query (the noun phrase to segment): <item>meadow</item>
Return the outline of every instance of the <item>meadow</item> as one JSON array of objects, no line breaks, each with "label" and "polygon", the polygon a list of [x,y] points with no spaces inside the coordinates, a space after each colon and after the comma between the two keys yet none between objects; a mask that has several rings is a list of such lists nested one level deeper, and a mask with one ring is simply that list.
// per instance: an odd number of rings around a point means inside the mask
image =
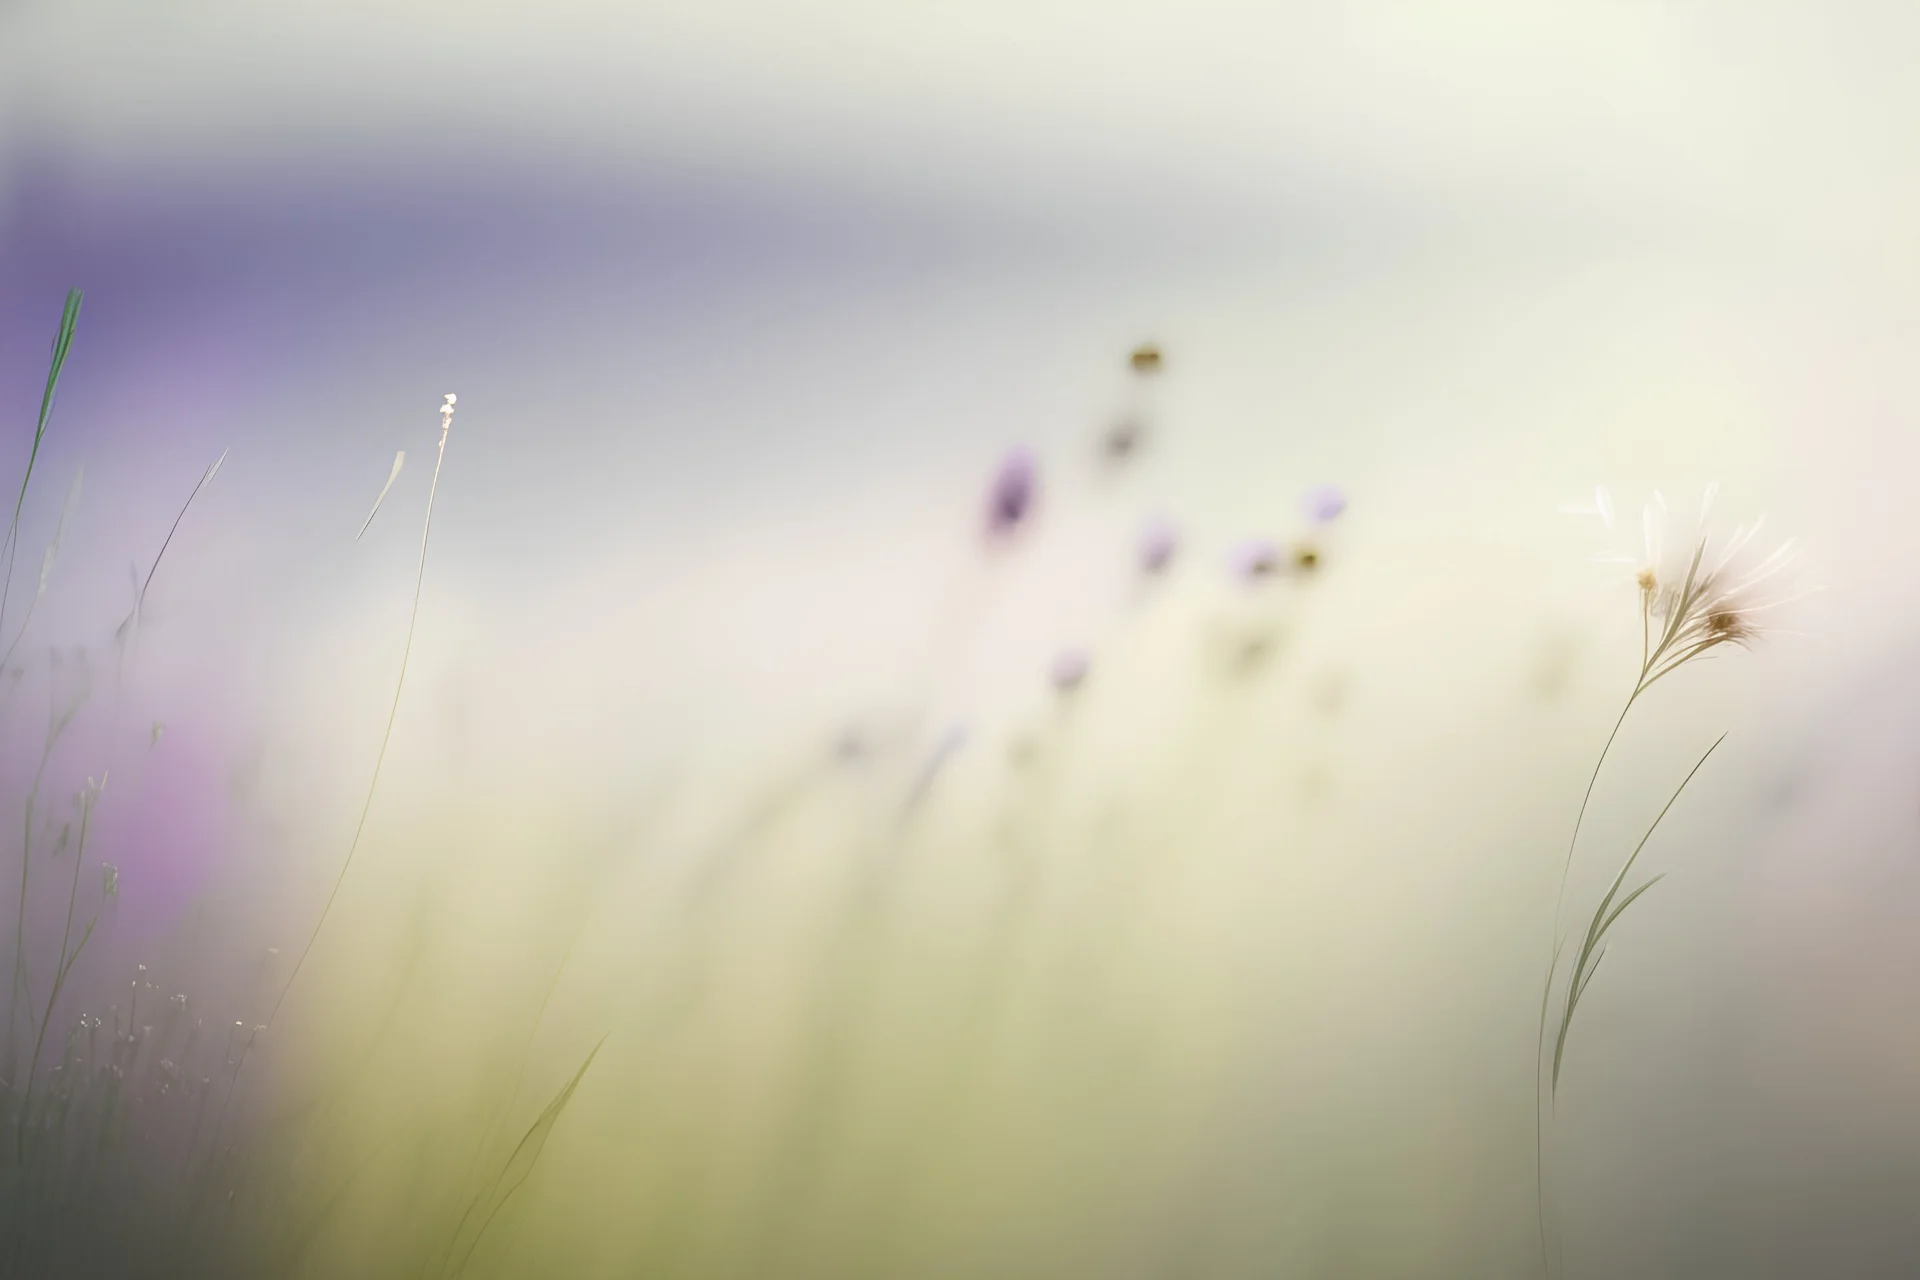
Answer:
[{"label": "meadow", "polygon": [[1842,1278],[1920,1275],[1920,974],[1911,940],[1920,887],[1917,426],[1911,19],[1901,6],[1239,6],[753,6],[560,0],[535,21],[501,6],[189,4],[165,15],[107,2],[0,7],[0,875],[9,1018],[0,1046],[0,1276],[671,1277],[766,1280]]},{"label": "meadow", "polygon": [[[518,860],[463,850],[412,884],[391,865],[404,844],[484,839],[450,815],[361,849],[409,722],[408,679],[432,572],[434,503],[459,474],[458,397],[392,466],[352,541],[412,517],[419,527],[386,713],[351,834],[312,916],[241,975],[204,911],[156,964],[91,963],[119,908],[118,870],[92,821],[116,797],[105,762],[167,750],[166,722],[132,720],[144,609],[176,536],[222,484],[223,452],[186,493],[107,645],[54,648],[13,668],[12,721],[49,709],[23,799],[8,1109],[8,1258],[15,1274],[697,1275],[1482,1274],[1564,1269],[1557,1168],[1580,1154],[1558,1117],[1561,1086],[1592,1030],[1575,1017],[1638,901],[1676,867],[1661,825],[1723,740],[1691,733],[1657,754],[1699,756],[1658,808],[1650,776],[1594,793],[1628,718],[1701,662],[1760,645],[1778,609],[1800,600],[1793,546],[1720,521],[1712,487],[1690,515],[1655,495],[1629,520],[1604,486],[1548,515],[1597,548],[1596,598],[1621,616],[1591,624],[1620,680],[1639,670],[1587,782],[1528,802],[1570,831],[1538,1000],[1532,1182],[1521,1175],[1521,984],[1466,951],[1445,916],[1501,892],[1485,869],[1412,870],[1391,853],[1411,809],[1442,850],[1475,828],[1458,795],[1422,791],[1403,756],[1368,740],[1402,718],[1412,696],[1339,621],[1367,548],[1341,485],[1296,483],[1293,510],[1250,535],[1142,505],[1127,492],[1172,447],[1160,395],[1179,367],[1149,342],[1117,361],[1111,403],[1065,457],[1018,447],[982,469],[972,510],[952,512],[957,543],[932,652],[885,706],[852,709],[744,784],[738,766],[702,780],[693,752],[638,770],[587,830],[494,833]],[[1551,634],[1497,657],[1511,698],[1548,709],[1564,702],[1580,658]],[[82,310],[75,290],[61,319],[21,493],[23,506]],[[78,480],[15,610],[17,638],[54,582]],[[1069,578],[1082,580],[1073,633],[1049,647],[1024,623]],[[48,766],[79,767],[70,734],[103,756],[100,774],[59,796]],[[431,473],[417,512],[388,497],[409,467]],[[1577,859],[1582,826],[1618,847]],[[1491,1070],[1496,1089],[1462,1087],[1469,1062]],[[1474,801],[1498,804],[1500,760]],[[1539,1239],[1515,1232],[1530,1198]]]}]

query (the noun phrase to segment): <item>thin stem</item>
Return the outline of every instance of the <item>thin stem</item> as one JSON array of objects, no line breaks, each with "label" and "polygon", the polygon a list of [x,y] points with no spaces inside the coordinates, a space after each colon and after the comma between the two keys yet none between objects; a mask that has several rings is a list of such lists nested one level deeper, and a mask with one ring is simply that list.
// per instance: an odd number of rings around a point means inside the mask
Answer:
[{"label": "thin stem", "polygon": [[[1646,688],[1646,662],[1644,658],[1640,678],[1627,699],[1606,740],[1589,779],[1570,839],[1558,888],[1550,938],[1550,956],[1544,979],[1540,1014],[1536,1037],[1536,1192],[1537,1212],[1544,1266],[1550,1277],[1553,1273],[1547,1227],[1544,1152],[1545,1109],[1547,1092],[1541,1083],[1545,1072],[1546,1015],[1554,978],[1564,941],[1561,935],[1561,919],[1572,862],[1578,839],[1599,775],[1628,714]],[[1643,603],[1643,644],[1644,648],[1646,607]]]},{"label": "thin stem", "polygon": [[117,635],[125,639],[126,645],[123,651],[123,671],[125,661],[135,642],[145,597],[155,574],[183,520],[201,491],[217,474],[229,451],[223,450],[222,454],[205,470],[177,514],[147,574],[136,592],[133,608],[118,630]]},{"label": "thin stem", "polygon": [[1642,659],[1641,670],[1643,683],[1650,659],[1649,645],[1650,641],[1650,614],[1652,603],[1652,583],[1649,579],[1649,585],[1641,590],[1642,648]]},{"label": "thin stem", "polygon": [[[580,940],[595,917],[597,903],[590,903],[578,920],[560,960],[553,972],[519,1054],[518,1065],[512,1088],[483,1131],[461,1180],[456,1186],[462,1196],[473,1181],[481,1159],[518,1098],[528,1068],[531,1050],[554,994]],[[438,1246],[424,1260],[421,1276],[443,1271],[471,1215],[485,1195],[483,1190],[470,1200],[444,1250]],[[644,830],[649,818],[641,818],[639,829]]]},{"label": "thin stem", "polygon": [[[218,1114],[209,1157],[209,1162],[218,1161],[219,1139],[249,1052],[260,1029],[257,1025],[248,1035],[229,1081],[229,1089],[223,1100],[221,1109]],[[232,1038],[230,1033],[229,1052]]]},{"label": "thin stem", "polygon": [[[43,753],[24,805],[21,874],[16,925],[16,941],[13,978],[10,989],[7,1029],[7,1067],[12,1068],[13,1037],[16,1026],[18,997],[26,985],[25,958],[25,918],[28,896],[32,838],[32,824],[39,790],[54,747],[68,720],[59,718],[56,713],[43,747]],[[31,1006],[31,994],[28,990],[28,999]]]},{"label": "thin stem", "polygon": [[70,958],[68,951],[81,866],[83,862],[90,817],[99,788],[91,786],[82,805],[79,839],[74,861],[74,868],[58,964],[46,1009],[38,1024],[16,1131],[16,1160],[25,1164],[25,1134],[37,1070],[46,1032],[66,977],[93,930],[90,925]]},{"label": "thin stem", "polygon": [[25,915],[28,892],[32,818],[35,798],[46,763],[44,755],[27,798],[23,823],[23,846],[16,928],[16,942],[12,980],[10,987],[7,1038],[8,1043],[7,1056],[9,1070],[12,1065],[12,1038],[16,1027],[18,995],[23,984]]},{"label": "thin stem", "polygon": [[5,610],[18,549],[19,526],[25,498],[39,450],[45,434],[59,380],[77,323],[83,296],[79,289],[69,289],[64,306],[62,319],[54,341],[51,364],[27,464],[5,540],[8,557],[5,579],[0,579],[0,625],[4,622]]},{"label": "thin stem", "polygon": [[[415,637],[420,600],[422,595],[433,512],[453,410],[450,396],[442,412],[442,428],[424,522],[408,628],[395,691],[366,797],[348,852],[316,924],[294,965],[286,983],[261,1028],[270,1029],[323,929],[353,861],[366,826],[400,705],[412,645]],[[221,1127],[217,1124],[213,1139],[217,1151]],[[240,1071],[237,1067],[233,1081],[236,1087]]]},{"label": "thin stem", "polygon": [[1647,686],[1638,682],[1626,702],[1606,740],[1592,772],[1579,809],[1564,861],[1562,875],[1556,899],[1556,909],[1553,922],[1554,936],[1558,936],[1568,880],[1578,837],[1600,773],[1627,715]]},{"label": "thin stem", "polygon": [[[474,1150],[459,1186],[463,1194],[472,1181],[479,1164],[500,1125],[510,1112],[524,1083],[531,1049],[550,1003],[577,945],[593,915],[590,909],[578,922],[560,962],[554,970],[519,1055],[519,1063],[511,1091],[494,1114]],[[471,1215],[485,1195],[484,1191],[472,1197],[463,1212],[447,1245],[446,1256],[436,1250],[422,1274],[443,1269],[446,1258],[458,1243]]]},{"label": "thin stem", "polygon": [[55,555],[62,544],[67,523],[77,498],[84,471],[82,466],[77,472],[56,528],[53,540],[46,552],[36,592],[30,600],[25,613],[11,643],[0,657],[0,671],[9,664],[19,644],[29,630],[32,617],[39,601],[44,594],[48,577]]}]

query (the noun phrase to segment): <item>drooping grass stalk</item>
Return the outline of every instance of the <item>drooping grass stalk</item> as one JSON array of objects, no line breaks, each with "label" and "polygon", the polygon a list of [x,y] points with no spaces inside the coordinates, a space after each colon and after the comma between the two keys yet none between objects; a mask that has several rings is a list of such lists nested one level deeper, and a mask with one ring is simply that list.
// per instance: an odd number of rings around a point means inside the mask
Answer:
[{"label": "drooping grass stalk", "polygon": [[[51,363],[28,460],[5,540],[8,561],[4,579],[0,579],[0,629],[4,626],[5,611],[18,548],[20,521],[26,495],[40,448],[45,436],[60,377],[76,327],[82,301],[82,291],[70,288],[65,301],[61,322],[53,343]],[[7,651],[9,657],[20,639],[17,635]]]},{"label": "drooping grass stalk", "polygon": [[[298,956],[286,982],[262,1026],[271,1028],[324,927],[351,866],[364,832],[396,721],[415,634],[429,546],[433,511],[456,399],[449,393],[442,407],[442,428],[423,526],[416,578],[399,675],[366,797],[345,859],[313,930]],[[221,1124],[216,1125],[213,1142],[217,1150],[225,1109],[224,1105]],[[240,1073],[235,1071],[235,1086]]]},{"label": "drooping grass stalk", "polygon": [[87,924],[78,942],[68,953],[78,887],[92,811],[106,780],[104,775],[97,785],[90,780],[82,799],[78,840],[58,962],[45,1010],[38,1022],[16,1132],[16,1160],[24,1167],[26,1133],[37,1072],[37,1066],[56,1004],[67,977],[93,933],[97,918]]}]

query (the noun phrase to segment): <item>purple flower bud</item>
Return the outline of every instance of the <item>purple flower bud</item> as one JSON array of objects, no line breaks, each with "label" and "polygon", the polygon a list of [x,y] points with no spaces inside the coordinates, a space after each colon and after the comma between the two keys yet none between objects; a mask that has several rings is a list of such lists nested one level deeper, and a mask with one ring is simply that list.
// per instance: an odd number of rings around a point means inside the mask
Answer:
[{"label": "purple flower bud", "polygon": [[1086,654],[1079,650],[1066,650],[1056,657],[1051,668],[1050,677],[1055,688],[1064,693],[1073,691],[1084,681],[1089,671],[1090,663]]},{"label": "purple flower bud", "polygon": [[1035,502],[1037,487],[1037,467],[1032,455],[1023,449],[1009,453],[995,476],[989,492],[987,523],[990,534],[1001,535],[1009,534],[1027,519]]},{"label": "purple flower bud", "polygon": [[1303,505],[1308,518],[1315,523],[1327,523],[1339,517],[1344,511],[1347,505],[1345,496],[1339,489],[1331,485],[1322,485],[1311,490],[1304,498]]},{"label": "purple flower bud", "polygon": [[1250,582],[1270,577],[1279,570],[1281,563],[1280,548],[1271,539],[1254,539],[1243,543],[1235,550],[1231,560],[1231,567],[1234,574],[1243,580]]},{"label": "purple flower bud", "polygon": [[1147,525],[1142,534],[1138,550],[1140,567],[1145,573],[1156,574],[1165,570],[1178,550],[1178,532],[1165,520],[1155,520]]}]

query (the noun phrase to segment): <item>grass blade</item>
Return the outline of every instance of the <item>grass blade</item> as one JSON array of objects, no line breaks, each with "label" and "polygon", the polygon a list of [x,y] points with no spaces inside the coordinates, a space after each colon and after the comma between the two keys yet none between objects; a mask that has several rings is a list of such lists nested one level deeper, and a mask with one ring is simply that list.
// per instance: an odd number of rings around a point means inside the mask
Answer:
[{"label": "grass blade", "polygon": [[52,358],[27,465],[16,501],[5,542],[8,557],[5,578],[0,581],[0,625],[3,621],[17,552],[20,518],[39,449],[44,438],[58,384],[77,324],[83,295],[79,289],[70,289],[66,298],[61,322],[53,344]]},{"label": "grass blade", "polygon": [[[153,579],[171,543],[186,515],[201,492],[217,475],[229,451],[224,449],[222,454],[207,467],[178,512],[146,576],[137,583],[132,610],[116,630],[116,640],[128,641],[137,630],[146,595]],[[137,567],[134,571],[137,579]]]},{"label": "grass blade", "polygon": [[1655,876],[1627,895],[1613,910],[1602,924],[1598,935],[1604,937],[1605,933],[1630,904],[1665,876],[1664,872]]},{"label": "grass blade", "polygon": [[1615,899],[1629,872],[1667,814],[1705,763],[1728,736],[1723,733],[1703,754],[1676,789],[1620,869],[1607,893],[1593,914],[1569,984],[1567,1000],[1557,1035],[1552,1074],[1552,1086],[1556,1091],[1567,1036],[1574,1010],[1595,949],[1599,944],[1602,935],[1624,908],[1660,878],[1656,877],[1634,891],[1614,910]]},{"label": "grass blade", "polygon": [[396,453],[388,478],[380,491],[372,508],[356,535],[355,541],[360,540],[372,522],[403,467],[405,458],[405,450]]},{"label": "grass blade", "polygon": [[[482,1198],[490,1202],[473,1236],[450,1274],[456,1278],[461,1274],[475,1249],[504,1205],[529,1177],[555,1124],[574,1094],[605,1041],[604,1035],[586,1058],[570,1080],[545,1107],[523,1136]],[[477,1198],[468,1213],[481,1201]]]}]

